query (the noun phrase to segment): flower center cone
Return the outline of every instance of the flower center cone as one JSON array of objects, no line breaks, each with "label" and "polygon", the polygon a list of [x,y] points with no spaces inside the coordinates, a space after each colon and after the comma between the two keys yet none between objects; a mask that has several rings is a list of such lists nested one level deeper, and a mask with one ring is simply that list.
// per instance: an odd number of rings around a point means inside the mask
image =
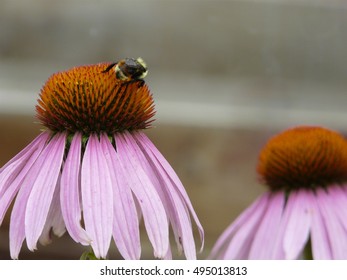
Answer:
[{"label": "flower center cone", "polygon": [[150,126],[153,117],[155,113],[152,95],[147,86],[143,80],[138,80],[124,81],[118,78],[114,71],[104,71],[111,65],[108,63],[100,63],[100,64],[76,67],[66,71],[53,74],[48,80],[42,88],[36,109],[37,113],[37,117],[44,126],[54,132],[66,131],[73,133],[78,131],[86,135],[93,133],[97,133],[104,132],[110,135],[116,132],[128,131],[144,129]]},{"label": "flower center cone", "polygon": [[313,189],[317,187],[326,187],[332,184],[340,184],[347,181],[347,143],[343,136],[336,132],[320,127],[298,127],[285,131],[270,139],[261,152],[257,169],[262,181],[266,184],[274,191],[283,189],[287,190],[303,188],[309,189]]}]

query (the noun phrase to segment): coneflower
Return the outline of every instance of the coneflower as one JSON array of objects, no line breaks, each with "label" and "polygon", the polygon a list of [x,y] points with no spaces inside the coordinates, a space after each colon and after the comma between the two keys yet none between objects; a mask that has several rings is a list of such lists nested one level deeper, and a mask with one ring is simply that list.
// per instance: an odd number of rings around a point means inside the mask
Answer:
[{"label": "coneflower", "polygon": [[347,143],[343,136],[336,132],[320,127],[297,127],[288,130],[272,138],[262,150],[259,157],[258,172],[263,182],[269,187],[269,191],[259,198],[248,208],[229,226],[218,240],[211,253],[210,258],[225,259],[296,259],[300,258],[317,259],[347,259]]},{"label": "coneflower", "polygon": [[185,190],[176,174],[169,164],[143,132],[146,128],[150,127],[155,113],[152,95],[143,79],[147,72],[147,68],[143,61],[128,58],[115,63],[104,63],[78,67],[52,75],[42,89],[36,110],[38,119],[46,129],[29,145],[0,169],[0,225],[11,202],[15,199],[10,221],[10,253],[12,258],[17,259],[25,238],[28,248],[32,251],[36,249],[38,240],[43,244],[49,243],[51,231],[60,237],[66,230],[73,240],[84,245],[91,245],[96,258],[106,258],[112,237],[121,255],[126,259],[139,259],[141,255],[141,246],[139,228],[139,221],[142,217],[150,241],[153,247],[155,258],[170,258],[169,229],[170,223],[179,249],[189,259],[196,259],[196,251],[190,216],[195,221],[203,241],[203,230]]}]

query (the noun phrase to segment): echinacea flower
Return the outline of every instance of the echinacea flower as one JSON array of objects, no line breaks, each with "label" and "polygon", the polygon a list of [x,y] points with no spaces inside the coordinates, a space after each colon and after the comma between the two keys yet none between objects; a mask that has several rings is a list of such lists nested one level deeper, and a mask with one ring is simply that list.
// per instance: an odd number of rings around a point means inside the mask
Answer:
[{"label": "echinacea flower", "polygon": [[196,259],[196,251],[191,216],[196,223],[203,241],[203,230],[186,192],[179,178],[166,160],[142,131],[150,126],[155,113],[152,96],[146,84],[142,79],[148,71],[142,59],[124,59],[115,64],[105,63],[78,67],[52,75],[42,88],[36,109],[38,119],[46,129],[29,145],[0,169],[0,225],[10,204],[15,199],[10,219],[10,253],[12,258],[17,259],[25,238],[28,249],[36,250],[38,241],[43,244],[49,243],[51,231],[60,237],[66,230],[73,240],[84,245],[91,245],[96,258],[106,258],[112,237],[121,255],[126,259],[140,259],[141,249],[139,224],[142,217],[150,241],[153,247],[155,258],[170,258],[169,229],[171,225],[179,250],[184,252],[187,259]]},{"label": "echinacea flower", "polygon": [[209,258],[226,259],[297,259],[302,258],[325,259],[347,259],[347,142],[339,133],[320,127],[307,127],[303,126],[290,129],[270,139],[261,152],[258,165],[258,172],[263,182],[269,187],[269,191],[264,194],[259,198],[248,208],[228,227],[217,241],[211,253]]}]

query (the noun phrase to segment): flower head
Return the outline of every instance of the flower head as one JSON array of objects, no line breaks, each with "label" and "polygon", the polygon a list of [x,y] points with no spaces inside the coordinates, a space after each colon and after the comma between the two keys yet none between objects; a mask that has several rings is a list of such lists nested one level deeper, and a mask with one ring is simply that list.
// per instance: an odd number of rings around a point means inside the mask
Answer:
[{"label": "flower head", "polygon": [[83,66],[73,68],[67,71],[54,74],[48,79],[41,92],[37,107],[37,116],[44,126],[54,132],[65,132],[72,133],[79,131],[84,135],[88,135],[92,133],[104,133],[111,135],[118,132],[139,130],[147,128],[153,120],[152,118],[155,113],[152,95],[143,80],[138,80],[124,81],[117,78],[117,74],[113,71],[103,71],[110,65],[106,63],[102,63],[97,65]]},{"label": "flower head", "polygon": [[312,258],[317,259],[347,259],[347,161],[347,141],[339,133],[320,127],[303,126],[287,130],[269,140],[261,152],[257,169],[261,180],[271,189],[259,198],[232,223],[218,240],[211,253],[211,258],[234,259],[296,259],[302,257],[307,249],[312,250]]},{"label": "flower head", "polygon": [[153,99],[148,87],[142,79],[148,71],[142,59],[125,59],[115,63],[104,63],[78,67],[52,75],[43,87],[36,107],[38,120],[47,128],[33,142],[0,169],[0,225],[11,202],[15,199],[10,221],[10,252],[12,258],[17,258],[25,238],[29,250],[35,250],[39,240],[43,245],[50,242],[51,231],[60,236],[67,230],[72,239],[82,244],[91,246],[97,258],[106,258],[112,237],[121,255],[126,259],[139,259],[141,254],[139,224],[142,216],[149,239],[152,244],[155,256],[159,258],[170,258],[169,227],[171,225],[179,249],[190,259],[196,258],[196,252],[191,221],[191,215],[197,225],[203,240],[203,231],[186,192],[178,177],[166,160],[142,131],[150,126],[155,113]]}]

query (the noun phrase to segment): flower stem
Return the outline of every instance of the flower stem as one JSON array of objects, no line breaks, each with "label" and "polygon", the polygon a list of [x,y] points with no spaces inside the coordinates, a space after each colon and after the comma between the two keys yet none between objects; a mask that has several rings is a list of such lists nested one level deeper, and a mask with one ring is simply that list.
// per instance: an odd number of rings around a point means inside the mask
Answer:
[{"label": "flower stem", "polygon": [[92,249],[90,247],[90,250],[85,252],[81,255],[80,260],[99,260],[95,255]]}]

